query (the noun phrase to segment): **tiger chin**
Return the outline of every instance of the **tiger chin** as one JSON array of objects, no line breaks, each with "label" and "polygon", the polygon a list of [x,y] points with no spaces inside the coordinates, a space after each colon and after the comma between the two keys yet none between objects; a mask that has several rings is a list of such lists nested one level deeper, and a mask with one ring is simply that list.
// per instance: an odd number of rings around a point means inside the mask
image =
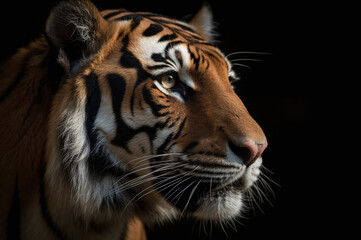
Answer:
[{"label": "tiger chin", "polygon": [[262,161],[262,154],[267,145],[266,137],[234,91],[231,83],[237,79],[231,63],[214,44],[214,35],[210,8],[206,4],[188,23],[147,12],[132,12],[122,9],[99,11],[89,0],[62,1],[53,8],[47,20],[44,34],[26,47],[20,49],[2,68],[0,93],[0,110],[3,114],[0,121],[1,182],[0,219],[0,239],[145,239],[142,223],[149,225],[185,216],[217,222],[235,219],[244,207],[243,196],[258,178]]}]

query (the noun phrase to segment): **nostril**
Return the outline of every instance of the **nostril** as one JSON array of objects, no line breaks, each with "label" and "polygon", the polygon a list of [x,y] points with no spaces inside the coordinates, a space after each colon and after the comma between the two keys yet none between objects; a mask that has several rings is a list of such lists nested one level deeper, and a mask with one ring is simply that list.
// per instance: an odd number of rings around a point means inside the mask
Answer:
[{"label": "nostril", "polygon": [[261,144],[252,142],[250,141],[246,141],[238,145],[236,145],[231,142],[230,141],[229,145],[231,149],[237,156],[241,158],[244,164],[248,166],[252,164],[260,157],[264,150],[267,146],[267,142]]},{"label": "nostril", "polygon": [[229,146],[232,152],[240,158],[243,162],[243,164],[249,165],[248,164],[249,160],[251,156],[251,152],[247,147],[243,147],[237,146],[231,142],[229,142]]}]

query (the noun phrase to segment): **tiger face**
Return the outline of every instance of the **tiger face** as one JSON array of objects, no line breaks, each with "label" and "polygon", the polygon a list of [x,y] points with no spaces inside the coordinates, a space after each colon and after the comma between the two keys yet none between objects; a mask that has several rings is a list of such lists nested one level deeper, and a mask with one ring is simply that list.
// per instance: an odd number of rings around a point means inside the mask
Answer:
[{"label": "tiger face", "polygon": [[[111,10],[100,13],[91,3],[81,1],[77,3],[63,3],[53,10],[47,23],[47,36],[59,50],[58,61],[68,73],[60,84],[53,103],[49,128],[48,157],[46,178],[49,188],[56,187],[55,199],[67,198],[73,209],[81,210],[83,215],[93,219],[109,219],[114,216],[128,216],[135,214],[146,222],[156,221],[181,215],[187,215],[202,219],[221,221],[234,218],[239,214],[243,206],[242,200],[244,192],[257,180],[262,162],[261,155],[268,143],[262,130],[249,114],[230,84],[230,79],[235,76],[231,64],[218,48],[211,44],[210,21],[211,13],[207,7],[203,8],[189,24],[150,13],[133,13],[123,10]],[[70,192],[69,196],[64,196],[63,192]],[[59,182],[65,183],[59,187]]]}]

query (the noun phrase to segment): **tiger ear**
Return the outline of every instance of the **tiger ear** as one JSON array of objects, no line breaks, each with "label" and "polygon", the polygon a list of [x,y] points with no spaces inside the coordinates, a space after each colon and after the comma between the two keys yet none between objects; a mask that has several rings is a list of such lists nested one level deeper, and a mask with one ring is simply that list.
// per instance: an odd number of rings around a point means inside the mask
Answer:
[{"label": "tiger ear", "polygon": [[213,14],[211,8],[211,7],[206,1],[200,9],[189,22],[194,28],[199,35],[200,35],[206,40],[211,43],[215,41],[215,38],[217,34],[214,32],[215,25],[213,21]]},{"label": "tiger ear", "polygon": [[45,32],[47,37],[53,45],[59,49],[59,56],[64,66],[69,73],[74,73],[94,54],[99,50],[105,40],[108,23],[105,19],[103,19],[97,8],[88,0],[79,0],[75,1],[69,0],[61,2],[53,8],[47,20]]}]

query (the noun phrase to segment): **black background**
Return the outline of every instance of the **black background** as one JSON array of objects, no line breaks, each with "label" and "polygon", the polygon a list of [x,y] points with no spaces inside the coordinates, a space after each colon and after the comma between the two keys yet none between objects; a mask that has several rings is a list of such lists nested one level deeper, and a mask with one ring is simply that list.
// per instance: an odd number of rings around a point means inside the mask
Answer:
[{"label": "black background", "polygon": [[[346,13],[336,4],[332,6],[328,3],[315,5],[312,1],[241,1],[209,1],[213,9],[220,49],[226,54],[239,51],[248,51],[261,52],[270,54],[239,55],[235,58],[254,58],[263,60],[242,62],[252,69],[237,67],[237,71],[241,77],[237,91],[251,114],[262,127],[268,139],[269,145],[263,155],[264,165],[275,174],[268,174],[280,187],[270,183],[276,196],[268,195],[270,203],[259,203],[262,212],[257,206],[246,213],[244,218],[239,219],[236,231],[227,227],[228,239],[259,239],[265,237],[276,239],[296,239],[321,237],[342,232],[344,236],[349,231],[344,231],[343,224],[347,220],[338,214],[345,206],[336,200],[342,188],[337,172],[330,173],[330,166],[339,163],[336,155],[338,144],[332,144],[332,135],[327,135],[335,126],[325,126],[325,118],[331,108],[339,110],[339,103],[327,94],[331,84],[330,72],[336,72],[334,68],[324,66],[338,49],[333,39],[341,35],[337,26],[339,18]],[[42,30],[50,8],[57,1],[28,1],[21,3],[13,1],[4,6],[1,17],[2,36],[1,61],[5,60],[19,47],[37,37]],[[110,8],[125,8],[136,11],[150,11],[180,18],[197,11],[204,1],[126,1],[96,0],[95,4],[100,10]],[[156,227],[148,233],[149,239],[227,239],[222,229],[213,226],[211,234],[208,226],[205,231],[193,221],[181,220],[172,224]]]}]

